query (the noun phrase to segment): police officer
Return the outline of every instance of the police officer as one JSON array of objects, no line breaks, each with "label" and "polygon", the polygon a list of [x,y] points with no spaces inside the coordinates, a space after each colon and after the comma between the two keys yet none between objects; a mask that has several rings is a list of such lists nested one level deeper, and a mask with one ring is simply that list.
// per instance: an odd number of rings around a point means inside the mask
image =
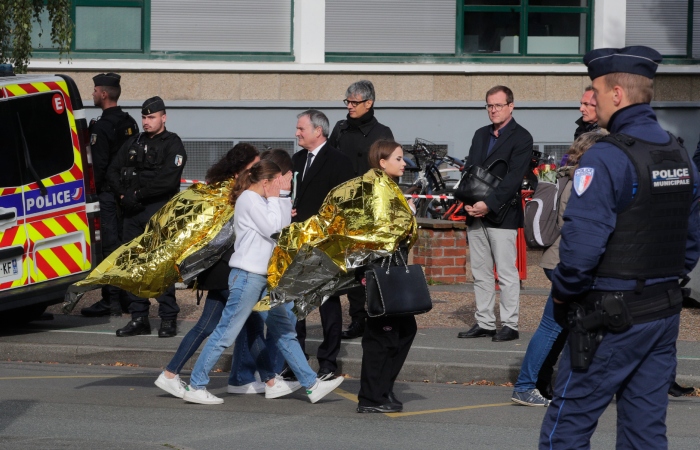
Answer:
[{"label": "police officer", "polygon": [[[122,233],[121,218],[117,211],[117,201],[106,179],[107,168],[118,151],[128,138],[138,133],[138,126],[135,120],[117,105],[121,92],[120,75],[113,73],[102,73],[93,77],[94,85],[93,97],[94,105],[102,109],[102,115],[91,121],[89,129],[91,150],[96,187],[98,194],[100,209],[102,248],[103,258],[108,256],[121,245],[120,237]],[[81,310],[81,314],[88,317],[95,317],[109,315],[122,316],[122,301],[126,302],[122,289],[105,285],[102,289],[102,299],[91,306]]]},{"label": "police officer", "polygon": [[650,105],[653,94],[653,77],[662,58],[658,52],[648,47],[635,46],[618,49],[605,48],[591,51],[584,58],[597,100],[598,123],[612,133],[592,147],[582,158],[573,180],[574,188],[565,213],[560,246],[560,262],[554,271],[552,294],[557,304],[555,314],[560,320],[565,316],[570,332],[567,347],[560,362],[553,399],[541,426],[540,448],[588,448],[599,417],[615,395],[617,402],[617,448],[667,448],[665,417],[668,401],[667,392],[675,377],[677,340],[682,297],[679,280],[693,270],[700,253],[700,219],[698,211],[698,173],[687,152],[676,139],[661,128]]},{"label": "police officer", "polygon": [[[152,97],[144,102],[142,109],[142,126],[144,131],[128,140],[122,147],[108,169],[108,180],[112,189],[118,196],[124,212],[123,239],[127,242],[142,234],[150,218],[175,194],[179,191],[181,176],[187,157],[182,141],[177,135],[166,130],[165,124],[167,119],[164,101],[159,97]],[[129,310],[133,318],[127,325],[116,332],[117,336],[131,336],[152,333],[148,317],[150,303],[148,299],[129,294],[130,301]],[[176,320],[179,309],[175,297],[175,289],[173,285],[158,298],[160,322],[159,337],[171,337],[177,334]]]}]

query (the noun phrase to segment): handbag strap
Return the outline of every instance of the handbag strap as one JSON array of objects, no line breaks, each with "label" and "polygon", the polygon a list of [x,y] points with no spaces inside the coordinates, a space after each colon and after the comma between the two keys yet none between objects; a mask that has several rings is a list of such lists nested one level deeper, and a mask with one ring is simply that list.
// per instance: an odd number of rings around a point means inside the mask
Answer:
[{"label": "handbag strap", "polygon": [[494,161],[485,169],[490,172],[494,166],[495,165],[499,163],[503,163],[506,165],[507,169],[507,173],[510,171],[509,166],[509,165],[506,160],[500,159]]}]

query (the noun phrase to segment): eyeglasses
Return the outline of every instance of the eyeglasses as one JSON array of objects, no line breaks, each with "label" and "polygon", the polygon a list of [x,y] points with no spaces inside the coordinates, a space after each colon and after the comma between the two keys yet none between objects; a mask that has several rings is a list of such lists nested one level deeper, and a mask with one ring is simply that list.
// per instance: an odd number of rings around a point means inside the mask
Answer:
[{"label": "eyeglasses", "polygon": [[353,101],[346,99],[344,99],[343,102],[346,106],[350,104],[351,105],[354,107],[356,107],[361,104],[367,101],[368,100],[357,101]]},{"label": "eyeglasses", "polygon": [[596,104],[585,102],[580,102],[581,105],[585,107],[596,107]]},{"label": "eyeglasses", "polygon": [[504,107],[509,105],[511,103],[506,103],[508,104],[489,104],[485,105],[485,108],[488,110],[501,111]]}]

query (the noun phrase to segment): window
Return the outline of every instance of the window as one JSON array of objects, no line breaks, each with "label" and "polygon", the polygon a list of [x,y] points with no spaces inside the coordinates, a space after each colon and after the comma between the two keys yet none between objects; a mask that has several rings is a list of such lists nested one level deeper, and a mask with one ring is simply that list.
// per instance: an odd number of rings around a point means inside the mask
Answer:
[{"label": "window", "polygon": [[700,0],[636,0],[627,3],[626,16],[626,32],[625,41],[626,45],[644,45],[652,47],[666,57],[691,58],[700,58]]},{"label": "window", "polygon": [[590,46],[591,11],[590,0],[461,0],[458,6],[458,20],[462,21],[461,47],[457,52],[463,55],[531,55],[564,56],[584,54]]}]

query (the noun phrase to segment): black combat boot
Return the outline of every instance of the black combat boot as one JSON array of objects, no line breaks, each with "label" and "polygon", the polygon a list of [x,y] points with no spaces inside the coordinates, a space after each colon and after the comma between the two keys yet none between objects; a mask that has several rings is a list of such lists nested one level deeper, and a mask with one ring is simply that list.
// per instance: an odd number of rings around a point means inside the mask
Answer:
[{"label": "black combat boot", "polygon": [[80,309],[81,315],[88,317],[93,317],[110,316],[110,307],[107,302],[103,299],[99,300],[99,301],[88,307]]},{"label": "black combat boot", "polygon": [[158,337],[163,338],[168,337],[172,337],[176,336],[177,332],[177,319],[162,319],[158,334]]},{"label": "black combat boot", "polygon": [[116,335],[119,337],[124,337],[140,335],[151,335],[151,328],[150,323],[148,317],[138,317],[133,319],[124,327],[116,331]]}]

